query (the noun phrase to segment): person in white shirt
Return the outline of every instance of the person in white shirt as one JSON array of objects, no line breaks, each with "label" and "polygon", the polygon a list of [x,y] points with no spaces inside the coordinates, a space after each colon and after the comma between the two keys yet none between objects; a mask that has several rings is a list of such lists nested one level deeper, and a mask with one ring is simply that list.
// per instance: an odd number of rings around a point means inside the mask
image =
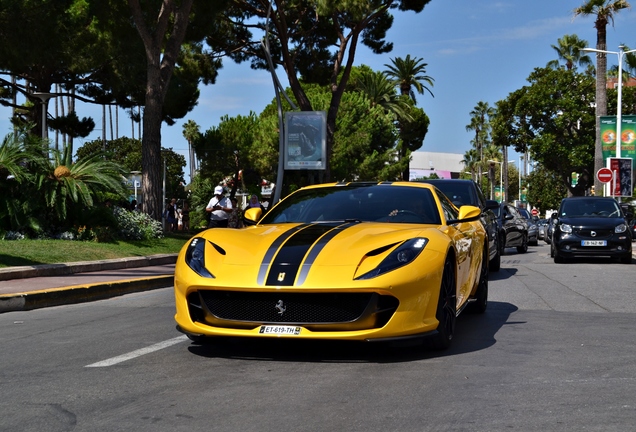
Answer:
[{"label": "person in white shirt", "polygon": [[210,213],[210,218],[208,228],[223,227],[227,227],[229,215],[232,211],[232,204],[229,198],[225,197],[223,194],[224,191],[222,186],[216,186],[214,192],[214,197],[209,202],[205,210]]}]

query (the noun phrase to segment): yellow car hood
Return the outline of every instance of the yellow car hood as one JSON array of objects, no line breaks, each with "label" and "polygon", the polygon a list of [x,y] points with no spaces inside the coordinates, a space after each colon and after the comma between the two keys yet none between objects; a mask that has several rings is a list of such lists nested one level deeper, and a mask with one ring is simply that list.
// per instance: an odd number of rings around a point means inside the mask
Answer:
[{"label": "yellow car hood", "polygon": [[209,284],[241,287],[260,286],[319,286],[323,287],[336,286],[346,281],[352,281],[357,277],[375,268],[393,249],[407,240],[419,237],[427,237],[426,253],[444,254],[447,249],[448,237],[441,233],[438,225],[371,223],[354,223],[288,224],[255,226],[244,229],[213,229],[203,232],[200,237],[206,238],[205,255],[205,266],[215,278]]}]

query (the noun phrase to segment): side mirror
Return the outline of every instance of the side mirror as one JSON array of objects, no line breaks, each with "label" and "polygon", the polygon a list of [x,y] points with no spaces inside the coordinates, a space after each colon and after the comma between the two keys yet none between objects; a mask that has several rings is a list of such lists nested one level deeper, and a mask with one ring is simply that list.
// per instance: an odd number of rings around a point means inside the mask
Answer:
[{"label": "side mirror", "polygon": [[458,219],[447,220],[447,224],[449,225],[461,222],[469,222],[473,221],[478,220],[481,214],[481,210],[477,207],[469,205],[465,205],[459,208]]},{"label": "side mirror", "polygon": [[557,212],[553,212],[551,215],[552,220],[553,219],[557,219],[558,215]]},{"label": "side mirror", "polygon": [[253,207],[255,208],[250,208],[244,211],[243,216],[243,221],[245,226],[250,226],[254,225],[259,221],[262,216],[262,209],[258,207]]}]

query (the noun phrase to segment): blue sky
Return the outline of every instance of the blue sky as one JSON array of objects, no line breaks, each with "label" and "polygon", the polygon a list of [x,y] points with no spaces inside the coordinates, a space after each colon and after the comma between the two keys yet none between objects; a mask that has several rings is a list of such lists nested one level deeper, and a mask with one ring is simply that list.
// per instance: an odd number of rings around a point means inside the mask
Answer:
[{"label": "blue sky", "polygon": [[[551,45],[557,45],[557,40],[567,34],[576,34],[593,48],[597,44],[593,17],[573,17],[573,9],[582,4],[582,0],[432,0],[420,14],[396,12],[394,24],[388,35],[388,40],[394,43],[393,52],[377,56],[360,44],[356,56],[356,65],[365,64],[376,70],[385,70],[392,58],[410,56],[424,59],[427,64],[427,74],[435,79],[432,98],[429,94],[417,95],[418,106],[424,109],[431,121],[429,132],[424,141],[421,151],[465,153],[471,146],[472,133],[464,129],[470,121],[470,112],[480,100],[492,105],[527,83],[526,79],[535,67],[543,67],[551,60],[556,59],[556,53]],[[248,115],[251,110],[259,114],[275,97],[271,77],[267,71],[252,71],[247,63],[239,65],[226,60],[215,85],[202,87],[199,103],[193,111],[173,126],[162,126],[162,145],[186,156],[188,144],[183,137],[183,123],[193,119],[200,127],[202,132],[218,124],[222,116]],[[628,9],[618,13],[613,26],[607,27],[607,50],[616,51],[621,43],[636,49],[636,11]],[[92,116],[98,128],[86,140],[101,139],[101,109],[79,104],[77,109],[79,117]],[[120,111],[119,136],[130,136],[132,125],[124,112]],[[0,132],[3,136],[10,131],[7,110],[3,108],[4,114],[0,114]],[[608,55],[608,67],[617,64],[617,55]],[[190,181],[186,167],[186,182]]]}]

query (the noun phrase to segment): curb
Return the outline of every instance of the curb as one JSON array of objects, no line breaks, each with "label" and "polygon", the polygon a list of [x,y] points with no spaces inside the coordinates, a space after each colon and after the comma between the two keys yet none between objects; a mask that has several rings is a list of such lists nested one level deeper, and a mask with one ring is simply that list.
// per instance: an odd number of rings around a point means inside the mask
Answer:
[{"label": "curb", "polygon": [[81,285],[24,293],[5,295],[0,295],[0,313],[16,311],[27,311],[41,308],[101,300],[132,293],[146,291],[165,287],[174,283],[174,275],[166,275],[164,276],[155,276],[142,279],[137,279]]},{"label": "curb", "polygon": [[54,276],[62,276],[77,273],[130,268],[159,265],[175,264],[177,259],[178,254],[159,254],[142,257],[134,257],[106,260],[77,262],[58,264],[51,264],[27,266],[20,266],[0,268],[0,281],[28,278]]}]

